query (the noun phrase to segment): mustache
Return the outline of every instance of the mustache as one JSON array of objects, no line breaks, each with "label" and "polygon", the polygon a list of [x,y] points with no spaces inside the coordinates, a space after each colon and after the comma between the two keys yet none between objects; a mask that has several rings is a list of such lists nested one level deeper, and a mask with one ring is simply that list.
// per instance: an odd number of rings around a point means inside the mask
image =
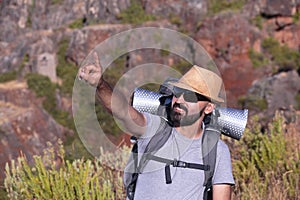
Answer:
[{"label": "mustache", "polygon": [[179,108],[183,110],[187,113],[188,111],[187,107],[181,104],[175,103],[174,102],[173,109],[176,107]]}]

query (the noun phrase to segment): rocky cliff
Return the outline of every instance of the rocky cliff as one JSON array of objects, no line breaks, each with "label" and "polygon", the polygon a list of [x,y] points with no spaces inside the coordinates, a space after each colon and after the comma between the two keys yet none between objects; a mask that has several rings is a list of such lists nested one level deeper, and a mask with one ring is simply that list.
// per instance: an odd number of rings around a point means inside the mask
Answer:
[{"label": "rocky cliff", "polygon": [[[13,81],[0,84],[0,128],[1,142],[0,151],[1,169],[3,169],[5,162],[15,158],[21,154],[21,153],[27,156],[30,162],[33,155],[42,153],[42,149],[46,148],[46,143],[49,142],[56,144],[59,138],[63,140],[71,134],[69,130],[58,124],[42,107],[41,100],[36,97],[28,88],[25,82]],[[3,177],[5,171],[1,170],[0,177]]]},{"label": "rocky cliff", "polygon": [[[264,110],[272,115],[275,109],[282,109],[299,108],[299,70],[300,63],[299,55],[300,35],[299,14],[300,0],[287,1],[279,0],[223,0],[219,1],[197,0],[143,0],[139,1],[121,0],[90,0],[86,1],[74,0],[52,0],[42,1],[20,0],[2,0],[0,11],[0,73],[7,76],[10,72],[14,72],[16,81],[0,84],[0,111],[1,169],[6,160],[14,158],[21,150],[29,155],[42,151],[46,141],[54,141],[58,138],[64,137],[67,129],[58,124],[43,108],[41,103],[44,99],[38,98],[26,86],[24,78],[26,74],[36,72],[49,76],[54,83],[63,84],[61,79],[56,74],[61,57],[78,67],[90,51],[99,43],[111,36],[122,31],[137,27],[149,26],[170,28],[187,34],[201,44],[213,58],[220,70],[225,86],[228,105],[233,107],[250,106],[259,112],[262,105],[257,102],[258,97],[264,104]],[[171,55],[166,57],[151,56],[147,53],[138,52],[128,55],[128,63],[132,66],[153,61],[169,65],[176,63],[179,59]],[[142,16],[152,16],[151,21],[134,23],[134,19],[127,19],[123,13],[127,13],[126,17],[133,13],[132,5],[140,4],[135,10],[141,9]],[[63,104],[61,109],[69,111],[71,99],[67,96],[69,103]],[[62,53],[60,45],[63,40],[68,44]],[[272,38],[273,46],[270,46],[269,38]],[[285,52],[290,52],[284,57],[280,56]],[[281,55],[275,49],[282,49]]]}]

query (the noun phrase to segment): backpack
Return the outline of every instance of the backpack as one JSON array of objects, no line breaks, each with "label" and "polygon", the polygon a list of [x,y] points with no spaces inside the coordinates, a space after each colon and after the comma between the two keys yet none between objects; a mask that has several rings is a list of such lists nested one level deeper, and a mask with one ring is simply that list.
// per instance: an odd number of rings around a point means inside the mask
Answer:
[{"label": "backpack", "polygon": [[132,150],[133,162],[135,170],[132,174],[128,176],[130,180],[127,180],[126,192],[128,200],[133,200],[135,192],[136,185],[139,174],[146,165],[149,160],[156,160],[154,161],[165,163],[165,174],[166,184],[170,184],[172,183],[170,171],[170,164],[174,167],[192,168],[193,169],[204,170],[205,177],[203,185],[205,187],[203,195],[203,200],[208,200],[212,199],[212,181],[214,173],[216,158],[217,148],[217,144],[219,140],[220,136],[220,131],[212,126],[208,125],[205,128],[204,134],[202,138],[202,150],[203,164],[192,163],[188,163],[183,161],[177,160],[172,160],[164,158],[159,157],[154,155],[166,142],[169,138],[172,132],[172,127],[165,119],[161,117],[161,122],[160,127],[154,136],[150,140],[146,147],[142,156],[138,164],[138,149],[137,138],[133,136],[131,138],[134,143]]}]

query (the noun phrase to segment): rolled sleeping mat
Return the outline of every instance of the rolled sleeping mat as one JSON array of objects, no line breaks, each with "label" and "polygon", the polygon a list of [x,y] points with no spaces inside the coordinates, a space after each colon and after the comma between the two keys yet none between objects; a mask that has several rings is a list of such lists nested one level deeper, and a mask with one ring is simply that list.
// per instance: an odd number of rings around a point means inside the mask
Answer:
[{"label": "rolled sleeping mat", "polygon": [[[217,107],[214,112],[215,117],[217,126],[221,133],[234,139],[239,140],[242,136],[245,129],[248,117],[248,110],[246,109],[242,110],[238,109],[222,107]],[[164,99],[162,102],[161,98],[166,97],[162,94],[140,88],[136,88],[132,96],[132,101],[131,103],[134,108],[140,112],[145,112],[157,115],[163,115],[161,109],[166,109],[171,101],[172,96],[167,96],[168,100]]]},{"label": "rolled sleeping mat", "polygon": [[217,119],[217,123],[222,133],[223,134],[235,139],[239,140],[242,136],[245,129],[248,117],[248,110],[246,109],[243,110],[231,108],[221,107],[217,107],[219,108],[216,108],[219,113],[219,117]]},{"label": "rolled sleeping mat", "polygon": [[163,95],[159,93],[143,89],[139,88],[136,88],[134,92],[132,98],[132,106],[137,110],[140,112],[145,112],[153,114],[157,114],[159,108],[161,104],[160,99]]}]

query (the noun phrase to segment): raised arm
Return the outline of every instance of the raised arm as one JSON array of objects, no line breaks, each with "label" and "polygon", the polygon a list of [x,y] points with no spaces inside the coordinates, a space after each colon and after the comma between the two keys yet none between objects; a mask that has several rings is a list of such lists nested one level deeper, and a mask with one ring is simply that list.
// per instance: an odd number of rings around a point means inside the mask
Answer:
[{"label": "raised arm", "polygon": [[[78,78],[85,81],[92,86],[96,88],[96,95],[98,99],[108,111],[112,114],[118,119],[120,120],[129,133],[131,133],[138,137],[142,135],[145,130],[146,120],[144,115],[129,105],[124,95],[120,92],[114,91],[114,95],[112,89],[108,83],[103,79],[102,72],[102,67],[99,60],[98,56],[96,52],[93,53],[94,64],[85,65],[79,69],[78,74]],[[113,99],[113,104],[111,103]]]}]

